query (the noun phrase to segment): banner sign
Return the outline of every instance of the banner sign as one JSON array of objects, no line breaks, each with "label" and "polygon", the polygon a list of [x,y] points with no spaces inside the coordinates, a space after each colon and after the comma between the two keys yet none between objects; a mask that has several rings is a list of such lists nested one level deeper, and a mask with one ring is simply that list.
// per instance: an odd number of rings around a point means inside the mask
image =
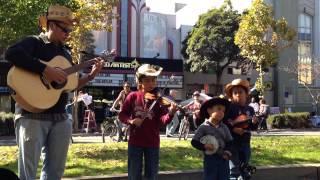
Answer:
[{"label": "banner sign", "polygon": [[[88,85],[91,86],[100,86],[117,87],[122,86],[125,81],[129,82],[132,86],[136,86],[135,78],[135,74],[115,74],[103,73],[99,73],[95,78],[95,79],[89,82]],[[168,88],[183,88],[183,76],[181,75],[174,76],[174,77],[171,81],[169,75],[160,75],[157,80],[158,86],[159,87],[166,87],[166,83]]]},{"label": "banner sign", "polygon": [[[132,86],[136,86],[135,77],[135,73],[137,68],[142,64],[147,63],[162,66],[163,70],[161,74],[157,79],[158,83],[158,87],[165,87],[168,83],[167,88],[183,88],[183,61],[179,59],[179,60],[168,59],[164,60],[152,58],[141,58],[137,60],[136,58],[130,58],[116,57],[115,61],[111,62],[106,62],[104,67],[100,73],[96,76],[94,80],[91,81],[86,85],[91,86],[98,86],[117,87],[121,87],[125,81],[129,82]],[[90,72],[90,69],[87,69],[83,72],[87,73]],[[170,80],[170,75],[174,75],[174,79]]]}]

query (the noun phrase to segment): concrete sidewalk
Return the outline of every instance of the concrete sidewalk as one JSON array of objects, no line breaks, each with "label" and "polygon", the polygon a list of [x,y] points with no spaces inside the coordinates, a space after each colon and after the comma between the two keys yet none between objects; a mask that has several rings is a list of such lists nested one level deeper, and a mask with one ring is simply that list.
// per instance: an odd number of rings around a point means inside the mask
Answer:
[{"label": "concrete sidewalk", "polygon": [[[320,180],[319,172],[320,164],[306,164],[304,165],[296,165],[276,166],[257,167],[257,173],[252,176],[252,180]],[[158,180],[198,180],[203,179],[203,174],[202,170],[190,170],[186,171],[164,171],[159,173]],[[66,180],[124,180],[128,179],[127,174],[118,174],[120,175],[98,176],[93,176],[70,178],[63,178]]]}]

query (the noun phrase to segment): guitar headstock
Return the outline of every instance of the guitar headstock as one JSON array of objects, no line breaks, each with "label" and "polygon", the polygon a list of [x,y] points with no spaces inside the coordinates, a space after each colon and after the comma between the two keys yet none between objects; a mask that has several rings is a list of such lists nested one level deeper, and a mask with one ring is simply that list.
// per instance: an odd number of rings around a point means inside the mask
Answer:
[{"label": "guitar headstock", "polygon": [[113,49],[109,51],[107,50],[102,51],[100,57],[104,59],[105,61],[109,62],[113,62],[116,55],[116,51],[117,50]]}]

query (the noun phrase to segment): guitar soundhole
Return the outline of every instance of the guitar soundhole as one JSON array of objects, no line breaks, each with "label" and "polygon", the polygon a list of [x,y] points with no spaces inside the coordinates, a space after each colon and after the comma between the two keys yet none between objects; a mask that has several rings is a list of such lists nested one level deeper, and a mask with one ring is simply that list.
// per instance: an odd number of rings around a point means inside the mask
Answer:
[{"label": "guitar soundhole", "polygon": [[66,81],[63,83],[51,82],[51,86],[55,89],[60,89],[64,87],[66,85],[67,81]]}]

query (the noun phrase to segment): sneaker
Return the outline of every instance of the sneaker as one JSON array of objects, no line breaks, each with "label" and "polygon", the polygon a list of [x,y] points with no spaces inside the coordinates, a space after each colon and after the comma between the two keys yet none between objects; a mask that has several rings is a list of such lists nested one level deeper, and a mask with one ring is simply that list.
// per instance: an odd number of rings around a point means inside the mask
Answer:
[{"label": "sneaker", "polygon": [[167,137],[173,137],[173,135],[171,134],[167,134]]}]

